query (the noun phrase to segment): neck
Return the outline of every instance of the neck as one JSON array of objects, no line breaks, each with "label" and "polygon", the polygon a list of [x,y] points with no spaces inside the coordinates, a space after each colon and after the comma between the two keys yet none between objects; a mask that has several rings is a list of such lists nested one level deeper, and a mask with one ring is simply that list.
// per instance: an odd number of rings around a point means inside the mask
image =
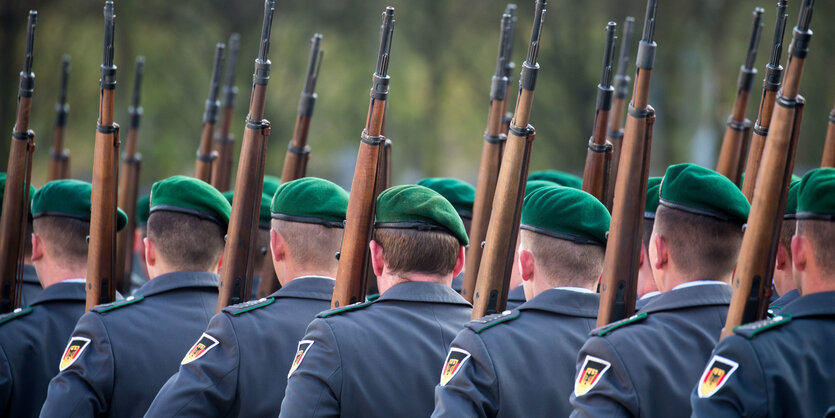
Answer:
[{"label": "neck", "polygon": [[35,269],[41,284],[44,289],[68,279],[85,278],[87,275],[86,263],[73,263],[53,262],[53,260],[39,260],[35,265]]},{"label": "neck", "polygon": [[320,266],[301,266],[291,262],[284,262],[282,266],[278,266],[276,270],[280,282],[282,286],[297,278],[309,276],[319,276],[331,278],[334,278],[336,274],[336,267],[332,268],[323,268]]},{"label": "neck", "polygon": [[378,288],[381,295],[391,288],[399,284],[409,282],[427,282],[443,284],[447,286],[451,286],[452,278],[452,274],[440,275],[413,272],[405,273],[392,273],[386,268],[381,276],[378,277]]},{"label": "neck", "polygon": [[665,292],[669,291],[681,284],[701,280],[711,280],[727,284],[731,284],[733,271],[719,277],[701,277],[699,276],[693,277],[682,274],[675,266],[670,266],[670,269],[667,271],[662,280],[663,285],[663,289],[659,289],[660,291]]}]

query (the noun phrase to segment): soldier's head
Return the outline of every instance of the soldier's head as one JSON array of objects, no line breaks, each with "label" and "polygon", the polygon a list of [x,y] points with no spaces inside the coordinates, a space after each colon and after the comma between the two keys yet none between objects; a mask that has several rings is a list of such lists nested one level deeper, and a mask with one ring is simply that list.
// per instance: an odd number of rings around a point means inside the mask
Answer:
[{"label": "soldier's head", "polygon": [[791,242],[796,230],[797,192],[800,181],[800,177],[793,176],[787,198],[783,221],[782,220],[778,243],[773,276],[773,283],[778,295],[783,295],[788,292],[799,287],[799,283],[795,280],[792,261]]},{"label": "soldier's head", "polygon": [[678,284],[698,280],[715,280],[729,283],[739,252],[743,234],[742,225],[746,222],[750,206],[744,195],[730,180],[714,171],[691,164],[679,164],[668,168],[660,186],[659,203],[649,247],[649,260],[657,286],[662,292],[670,290]]},{"label": "soldier's head", "polygon": [[270,242],[273,266],[280,283],[284,285],[297,277],[313,275],[329,277],[335,277],[337,266],[336,254],[340,249],[344,223],[348,202],[348,193],[339,186],[327,180],[313,177],[306,177],[285,183],[278,187],[269,206],[272,219],[271,223]]},{"label": "soldier's head", "polygon": [[594,290],[602,272],[605,246],[611,217],[604,205],[591,195],[580,190],[555,185],[540,188],[526,195],[523,206],[519,237],[518,266],[524,285],[526,299],[531,299],[546,289],[568,286]]},{"label": "soldier's head", "polygon": [[650,240],[655,221],[655,216],[659,203],[659,190],[661,181],[661,177],[650,177],[648,181],[644,216],[642,230],[642,243],[639,258],[637,293],[638,298],[650,292],[657,291],[658,289],[655,283],[648,258]]},{"label": "soldier's head", "polygon": [[835,290],[835,230],[835,168],[820,168],[807,173],[802,179],[797,190],[797,229],[791,245],[795,272],[799,280],[801,294],[805,295],[815,293]]},{"label": "soldier's head", "polygon": [[174,176],[155,183],[152,188],[145,249],[146,261],[150,278],[175,271],[190,271],[217,272],[224,246],[224,238],[229,220],[231,207],[223,195],[210,185],[200,180],[184,176]]},{"label": "soldier's head", "polygon": [[452,204],[435,191],[419,185],[400,185],[381,192],[377,200],[374,238],[370,244],[373,268],[378,280],[380,294],[397,284],[409,281],[424,281],[451,284],[452,277],[460,272],[464,263],[464,248],[469,242],[463,223]]},{"label": "soldier's head", "polygon": [[475,196],[475,188],[468,183],[458,179],[450,178],[434,177],[436,178],[425,178],[417,182],[417,184],[433,190],[439,193],[452,204],[462,221],[469,236],[473,213],[473,207]]},{"label": "soldier's head", "polygon": [[[92,184],[77,180],[57,180],[48,183],[34,193],[32,201],[33,224],[34,232],[32,238],[32,259],[39,278],[44,288],[63,280],[75,278],[85,278],[87,270],[88,244],[87,239],[90,227]],[[127,216],[118,208],[117,229],[121,230],[127,223]]]}]

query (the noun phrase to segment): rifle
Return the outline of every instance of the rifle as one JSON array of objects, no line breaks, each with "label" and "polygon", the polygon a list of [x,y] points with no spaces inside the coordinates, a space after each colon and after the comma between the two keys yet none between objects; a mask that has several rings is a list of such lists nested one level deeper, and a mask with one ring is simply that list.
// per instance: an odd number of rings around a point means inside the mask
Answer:
[{"label": "rifle", "polygon": [[780,0],[777,5],[777,16],[769,63],[766,66],[766,73],[763,83],[763,90],[756,122],[754,126],[745,169],[746,174],[743,182],[742,191],[749,202],[753,202],[756,181],[763,152],[770,125],[777,93],[781,87],[783,68],[780,64],[783,46],[783,39],[786,25],[788,4],[786,0]]},{"label": "rifle", "polygon": [[16,121],[14,126],[7,168],[7,175],[2,203],[2,217],[0,217],[0,313],[10,312],[19,306],[21,299],[21,286],[24,256],[24,240],[27,234],[27,220],[29,209],[32,156],[35,146],[34,133],[29,127],[31,104],[34,88],[34,75],[32,68],[34,37],[37,19],[37,11],[30,9],[27,26],[28,29],[24,65],[20,75]]},{"label": "rifle", "polygon": [[144,57],[138,56],[136,60],[136,65],[132,103],[128,110],[130,122],[125,151],[123,155],[118,200],[118,205],[127,215],[128,222],[125,228],[117,233],[115,283],[119,291],[123,294],[129,294],[130,287],[133,257],[132,245],[136,223],[136,213],[139,185],[139,175],[141,167],[141,154],[137,152],[139,127],[143,110],[140,104],[140,94],[142,79],[144,71]]},{"label": "rifle", "polygon": [[657,0],[648,0],[642,38],[639,44],[636,60],[636,72],[632,98],[628,111],[623,139],[620,166],[616,179],[611,226],[605,256],[600,288],[601,297],[597,322],[598,327],[631,315],[635,306],[638,267],[652,138],[652,128],[655,118],[655,111],[648,103],[652,71],[657,44],[653,40],[656,21]]},{"label": "rifle", "polygon": [[772,278],[779,236],[791,178],[805,100],[798,94],[800,81],[812,34],[809,28],[814,0],[804,0],[789,50],[790,55],[782,88],[778,95],[763,155],[754,197],[732,281],[733,293],[726,322],[721,334],[722,338],[733,334],[733,328],[741,324],[765,318],[772,286]]},{"label": "rifle", "polygon": [[718,160],[716,171],[729,179],[739,186],[747,151],[750,134],[750,121],[745,116],[747,109],[754,78],[757,72],[754,63],[762,27],[762,19],[763,9],[758,7],[753,11],[754,21],[745,62],[740,68],[738,82],[737,93],[732,112],[728,119]]},{"label": "rifle", "polygon": [[227,61],[223,91],[223,103],[217,135],[215,139],[217,155],[217,159],[213,165],[211,176],[211,184],[220,191],[225,191],[230,189],[233,158],[234,152],[234,138],[231,134],[231,126],[234,113],[235,100],[239,89],[235,85],[236,66],[240,41],[240,35],[233,32],[228,41],[229,55]]},{"label": "rifle", "polygon": [[216,47],[213,70],[210,85],[210,92],[205,105],[205,109],[203,119],[203,127],[201,135],[200,145],[197,151],[195,166],[195,173],[194,177],[209,183],[211,180],[212,164],[217,156],[212,151],[212,138],[217,120],[217,116],[220,105],[218,98],[220,73],[223,62],[225,45],[219,42]]},{"label": "rifle", "polygon": [[307,138],[316,99],[315,88],[323,55],[321,47],[322,35],[317,33],[311,40],[311,48],[305,85],[301,94],[294,131],[285,158],[282,173],[282,183],[304,177],[311,147],[307,146]]},{"label": "rifle", "polygon": [[223,307],[246,301],[251,293],[251,275],[258,251],[256,246],[260,206],[266,157],[266,149],[270,131],[270,123],[263,118],[267,87],[269,80],[271,63],[268,58],[271,27],[276,0],[265,0],[264,16],[258,57],[255,61],[251,97],[246,126],[242,139],[242,146],[237,171],[232,208],[223,257],[224,261],[219,284],[218,313]]},{"label": "rifle", "polygon": [[[507,79],[506,91],[505,96],[506,98],[511,96],[511,81],[515,69],[515,65],[511,58],[513,49],[513,37],[515,26],[517,19],[516,13],[517,5],[510,2],[506,7],[504,14],[510,15],[510,21],[508,22],[507,37],[507,47],[504,56],[506,57],[504,74]],[[509,100],[505,100],[505,105],[504,114],[502,118],[502,126],[501,133],[505,135],[508,133],[513,114],[507,110]]]},{"label": "rifle", "polygon": [[630,78],[627,74],[627,68],[629,64],[629,55],[635,19],[629,15],[625,20],[623,26],[623,36],[621,43],[616,74],[614,78],[614,96],[612,108],[609,114],[608,129],[606,140],[613,145],[607,181],[610,186],[605,197],[604,204],[611,213],[613,203],[614,191],[620,158],[624,132],[623,127],[624,111]]},{"label": "rifle", "polygon": [[[374,196],[375,202],[378,195],[391,186],[392,150],[391,151],[392,141],[387,138],[383,144],[378,162],[377,177],[375,181],[375,189]],[[366,266],[364,271],[366,288],[365,295],[372,295],[379,294],[379,290],[376,276],[374,273],[370,255],[370,249],[368,247],[366,257]]]},{"label": "rifle", "polygon": [[537,59],[546,4],[546,0],[537,0],[530,42],[526,59],[523,63],[519,83],[519,90],[514,115],[506,142],[496,186],[492,209],[493,213],[490,217],[473,300],[472,318],[476,319],[489,314],[502,311],[506,306],[509,282],[514,256],[531,150],[535,134],[533,127],[529,123],[529,119],[539,66]]},{"label": "rifle", "polygon": [[828,119],[828,125],[823,153],[821,167],[835,167],[835,106],[833,106]]},{"label": "rifle", "polygon": [[69,177],[70,165],[70,154],[68,149],[64,148],[65,130],[69,106],[66,102],[68,77],[70,72],[70,56],[65,54],[62,58],[62,75],[58,101],[55,108],[56,112],[56,119],[52,147],[50,151],[50,162],[48,174],[48,181],[52,181]]},{"label": "rifle", "polygon": [[119,125],[113,122],[117,67],[114,64],[114,38],[115,18],[113,0],[108,0],[104,7],[105,24],[103,62],[101,66],[99,117],[97,123],[95,142],[91,202],[91,211],[87,276],[86,310],[89,311],[95,305],[112,302],[115,298],[116,258],[116,228],[119,143]]},{"label": "rifle", "polygon": [[361,140],[351,188],[352,192],[347,209],[345,227],[331,306],[335,308],[364,300],[366,291],[365,274],[367,263],[368,244],[371,238],[376,202],[375,194],[381,155],[385,140],[382,132],[389,90],[390,78],[388,73],[394,24],[394,7],[387,7],[383,15],[383,26],[376,68],[372,76],[372,84],[367,121],[361,135]]},{"label": "rifle", "polygon": [[608,182],[613,152],[613,145],[606,140],[609,115],[612,105],[612,98],[614,90],[611,84],[614,53],[616,22],[608,22],[606,29],[606,40],[601,81],[597,88],[596,108],[592,135],[588,143],[588,148],[583,178],[582,190],[596,197],[605,205],[607,196],[611,194],[607,191],[614,186]]},{"label": "rifle", "polygon": [[507,67],[509,60],[508,54],[512,27],[512,16],[506,12],[502,16],[500,29],[501,33],[495,74],[492,78],[490,94],[490,101],[487,122],[478,174],[476,191],[474,200],[472,221],[470,229],[470,237],[471,243],[467,250],[461,295],[472,303],[477,280],[480,262],[483,250],[481,244],[486,236],[502,158],[502,154],[507,136],[503,131],[503,116],[506,109],[506,100],[509,88],[507,73]]}]

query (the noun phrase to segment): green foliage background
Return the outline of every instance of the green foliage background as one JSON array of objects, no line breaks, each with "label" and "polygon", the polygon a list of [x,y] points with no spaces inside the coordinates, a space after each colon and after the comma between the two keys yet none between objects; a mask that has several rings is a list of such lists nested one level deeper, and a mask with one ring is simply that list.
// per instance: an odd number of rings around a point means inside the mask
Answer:
[{"label": "green foliage background", "polygon": [[[270,56],[273,64],[265,115],[272,123],[267,172],[278,176],[295,119],[309,48],[308,40],[315,31],[324,34],[325,55],[317,91],[319,96],[309,138],[312,154],[307,174],[328,178],[346,187],[350,185],[360,133],[365,121],[370,83],[378,46],[380,14],[387,4],[397,7],[390,74],[392,78],[387,133],[394,142],[394,184],[412,182],[424,176],[453,176],[475,182],[486,119],[490,79],[495,67],[499,20],[506,3],[495,0],[279,0],[274,23]],[[147,57],[142,100],[144,109],[139,148],[143,156],[141,189],[148,191],[154,181],[173,174],[192,174],[216,42],[225,42],[233,31],[242,35],[237,81],[239,92],[233,133],[241,139],[250,91],[252,63],[257,54],[263,3],[259,0],[116,0],[116,63],[119,67],[116,120],[126,128],[136,54]],[[749,118],[755,119],[762,73],[769,54],[775,15],[775,0],[660,0],[656,37],[658,47],[650,100],[657,112],[652,151],[652,175],[660,175],[668,164],[690,161],[714,167],[725,122],[733,103],[739,66],[743,63],[755,5],[765,8],[763,32],[756,64],[760,70],[748,111]],[[32,182],[39,187],[46,179],[62,53],[72,54],[69,96],[68,148],[72,151],[72,177],[90,180],[92,169],[92,150],[98,106],[98,81],[102,50],[102,1],[6,0],[0,4],[0,123],[9,133],[14,123],[16,89],[24,51],[26,10],[39,10],[34,69],[37,76],[31,126],[38,134]],[[620,26],[627,14],[637,19],[631,76],[634,72],[634,54],[643,23],[645,0],[597,0],[574,2],[550,1],[541,42],[540,72],[531,122],[537,129],[531,170],[554,168],[581,174],[593,119],[595,91],[599,79],[606,21],[613,20]],[[834,97],[835,3],[819,0],[811,23],[815,32],[801,87],[807,103],[796,167],[799,173],[819,165],[829,113]],[[526,51],[533,12],[533,0],[520,3],[513,58],[519,68]],[[801,2],[791,1],[786,50]],[[8,142],[1,141],[0,160],[8,154]]]}]

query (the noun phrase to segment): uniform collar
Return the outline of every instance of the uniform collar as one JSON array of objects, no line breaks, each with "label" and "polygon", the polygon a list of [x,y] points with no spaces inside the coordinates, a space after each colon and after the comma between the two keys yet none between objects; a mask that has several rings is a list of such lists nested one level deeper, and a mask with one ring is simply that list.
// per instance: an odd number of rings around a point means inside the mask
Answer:
[{"label": "uniform collar", "polygon": [[682,283],[674,287],[672,290],[681,289],[690,287],[710,285],[719,285],[724,284],[724,282],[712,280],[696,280],[693,281]]},{"label": "uniform collar", "polygon": [[541,293],[529,301],[519,306],[518,310],[541,310],[566,315],[592,318],[596,318],[598,314],[600,296],[596,293],[586,293],[574,291],[566,289],[555,288],[546,290]]},{"label": "uniform collar", "polygon": [[732,293],[732,287],[724,283],[718,285],[700,286],[693,286],[675,289],[663,293],[651,299],[640,311],[647,313],[672,310],[692,307],[714,305],[729,305]]},{"label": "uniform collar", "polygon": [[648,292],[640,297],[638,300],[644,300],[652,298],[661,294],[661,292],[657,290],[656,291],[652,291]]},{"label": "uniform collar", "polygon": [[471,304],[462,297],[449,286],[441,283],[423,282],[404,282],[391,287],[374,302],[383,302],[392,300],[416,302],[432,302],[456,304],[471,306]]},{"label": "uniform collar", "polygon": [[29,264],[23,264],[22,280],[25,282],[32,283],[38,283],[39,285],[39,280],[35,269],[33,265]]},{"label": "uniform collar", "polygon": [[186,272],[174,272],[165,274],[158,276],[147,282],[134,293],[138,295],[148,296],[173,290],[182,288],[197,287],[209,287],[218,288],[219,276],[213,273],[188,271]]},{"label": "uniform collar", "polygon": [[781,308],[801,296],[798,289],[793,289],[781,295],[770,304],[770,307],[774,307]]},{"label": "uniform collar", "polygon": [[74,283],[58,282],[42,290],[31,304],[32,305],[36,305],[41,303],[61,300],[76,301],[86,301],[86,295],[84,283]]},{"label": "uniform collar", "polygon": [[302,276],[292,280],[271,295],[271,297],[281,298],[283,297],[313,299],[318,300],[331,301],[335,282],[334,279],[320,276]]},{"label": "uniform collar", "polygon": [[780,313],[782,314],[786,313],[791,314],[792,318],[819,316],[831,316],[835,315],[835,291],[829,291],[800,296],[792,301],[785,305]]},{"label": "uniform collar", "polygon": [[524,289],[522,285],[519,285],[509,291],[508,296],[508,301],[517,301],[522,303],[526,302],[526,298],[524,293]]}]

